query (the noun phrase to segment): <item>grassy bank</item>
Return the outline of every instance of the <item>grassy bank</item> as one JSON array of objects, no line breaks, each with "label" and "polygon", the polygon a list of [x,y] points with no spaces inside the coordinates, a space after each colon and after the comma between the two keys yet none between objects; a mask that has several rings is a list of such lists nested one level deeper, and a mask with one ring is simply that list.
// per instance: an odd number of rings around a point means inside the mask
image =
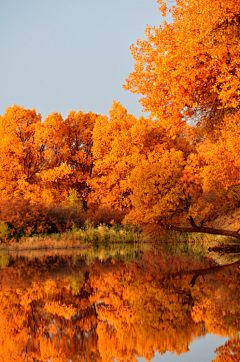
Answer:
[{"label": "grassy bank", "polygon": [[48,234],[49,233],[40,234],[36,234],[32,236],[23,236],[17,241],[9,241],[0,243],[0,250],[9,250],[13,251],[51,249],[71,249],[75,248],[88,249],[93,245],[133,244],[146,242],[156,244],[167,244],[178,245],[176,244],[188,245],[197,250],[203,249],[207,251],[208,247],[213,247],[220,244],[232,244],[236,242],[235,238],[218,236],[201,233],[184,233],[180,234],[175,232],[169,232],[163,236],[159,236],[154,238],[150,235],[146,234],[139,229],[133,226],[120,225],[111,227],[103,225],[95,227],[90,223],[87,222],[83,228],[72,227],[72,229],[65,232]]},{"label": "grassy bank", "polygon": [[[97,245],[132,244],[145,242],[149,242],[155,244],[186,244],[197,253],[203,251],[207,253],[209,247],[213,247],[219,245],[233,244],[237,242],[236,239],[219,235],[213,235],[202,233],[186,233],[168,232],[164,235],[157,232],[157,227],[151,226],[152,233],[143,232],[138,228],[133,226],[118,224],[110,226],[111,221],[110,217],[114,216],[113,211],[116,211],[108,208],[102,208],[93,220],[82,218],[82,223],[80,227],[73,223],[71,227],[63,232],[50,233],[34,234],[32,236],[20,235],[16,240],[9,238],[9,233],[8,226],[1,221],[0,236],[2,235],[0,250],[9,250],[14,251],[50,249],[75,249],[80,247],[82,249],[88,249],[93,245]],[[240,223],[240,210],[234,212],[217,219],[215,227],[235,230]],[[101,219],[109,223],[108,226],[104,224],[99,224]],[[123,215],[118,215],[120,223]],[[64,211],[59,209],[59,213]],[[57,219],[60,220],[59,214]]]},{"label": "grassy bank", "polygon": [[78,228],[73,225],[72,229],[62,233],[34,235],[30,237],[24,236],[18,242],[14,241],[7,243],[0,244],[0,250],[17,250],[15,251],[26,250],[51,249],[64,249],[81,247],[82,248],[89,248],[91,245],[125,243],[135,243],[145,241],[142,232],[137,228],[130,226],[122,226],[124,225],[110,227],[102,225],[94,228],[92,224],[86,223],[84,228]]}]

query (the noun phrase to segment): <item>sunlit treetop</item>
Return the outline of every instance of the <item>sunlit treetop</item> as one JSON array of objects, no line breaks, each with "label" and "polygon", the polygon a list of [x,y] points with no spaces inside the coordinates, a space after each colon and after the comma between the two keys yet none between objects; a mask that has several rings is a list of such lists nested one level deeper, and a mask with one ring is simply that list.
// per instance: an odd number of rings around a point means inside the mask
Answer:
[{"label": "sunlit treetop", "polygon": [[147,40],[138,40],[136,46],[132,45],[131,49],[135,62],[135,70],[129,76],[123,88],[134,93],[139,93],[143,96],[140,100],[144,110],[151,112],[151,116],[156,118],[169,129],[173,132],[189,119],[201,122],[205,125],[208,134],[216,132],[226,116],[235,112],[239,107],[240,84],[239,79],[240,51],[240,2],[233,0],[214,0],[210,2],[203,0],[177,0],[176,5],[169,8],[163,1],[158,0],[163,17],[168,12],[172,14],[172,21],[169,25],[166,21],[158,28],[147,26],[145,33]]}]

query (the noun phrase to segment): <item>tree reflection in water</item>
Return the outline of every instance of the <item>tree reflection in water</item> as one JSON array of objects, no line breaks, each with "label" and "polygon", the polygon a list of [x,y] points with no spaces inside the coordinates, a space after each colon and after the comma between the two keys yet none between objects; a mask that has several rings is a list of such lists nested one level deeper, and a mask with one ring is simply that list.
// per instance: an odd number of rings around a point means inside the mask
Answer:
[{"label": "tree reflection in water", "polygon": [[[223,336],[230,336],[229,342],[218,348],[215,362],[240,361],[240,345],[237,334],[240,329],[239,278],[237,267],[240,263],[223,267],[207,265],[190,257],[182,258],[165,254],[157,255],[148,251],[136,262],[127,265],[123,262],[110,259],[103,263],[97,260],[90,266],[81,261],[74,266],[67,257],[62,258],[57,270],[52,268],[53,262],[42,261],[42,270],[38,260],[38,267],[31,283],[31,270],[33,271],[35,262],[28,263],[16,260],[8,267],[0,270],[2,289],[0,293],[0,361],[8,362],[17,361],[88,361],[136,361],[139,356],[151,361],[156,351],[161,354],[170,351],[179,354],[186,352],[194,339],[209,332]],[[16,270],[22,270],[17,280],[8,276],[15,275]],[[6,276],[8,282],[4,281]]]}]

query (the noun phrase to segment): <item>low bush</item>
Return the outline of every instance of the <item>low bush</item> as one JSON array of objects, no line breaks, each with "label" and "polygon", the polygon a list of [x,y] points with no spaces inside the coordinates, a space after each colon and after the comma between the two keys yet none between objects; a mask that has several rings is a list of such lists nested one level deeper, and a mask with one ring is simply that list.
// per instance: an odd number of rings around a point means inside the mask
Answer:
[{"label": "low bush", "polygon": [[139,239],[138,231],[120,226],[118,231],[118,227],[122,222],[128,211],[122,211],[118,209],[113,209],[108,206],[102,206],[94,213],[87,213],[75,205],[52,205],[48,206],[40,203],[32,203],[28,200],[23,198],[16,198],[14,199],[0,199],[0,240],[7,242],[7,240],[17,241],[23,237],[38,234],[49,234],[58,233],[59,235],[66,232],[68,239],[79,238],[86,242],[104,242],[107,240],[113,242],[120,241],[131,242]]},{"label": "low bush", "polygon": [[69,206],[55,205],[51,205],[48,209],[48,214],[51,219],[54,220],[55,228],[54,232],[64,232],[71,229],[73,225],[74,225],[79,228],[83,227],[84,226],[87,219],[88,219],[88,215],[80,209],[73,206]]},{"label": "low bush", "polygon": [[9,237],[10,231],[8,225],[4,222],[0,221],[0,239],[5,239],[5,240]]},{"label": "low bush", "polygon": [[1,232],[1,238],[8,236],[8,238],[13,238],[18,240],[21,236],[26,235],[30,235],[36,233],[41,233],[48,232],[54,225],[54,220],[50,216],[47,211],[48,211],[47,207],[46,207],[41,204],[31,204],[30,201],[22,198],[18,198],[14,199],[0,199],[0,210]]},{"label": "low bush", "polygon": [[103,225],[109,226],[119,224],[121,224],[126,215],[127,215],[128,211],[124,210],[114,209],[109,206],[102,206],[98,208],[98,209],[95,213],[91,215],[91,220],[95,228],[99,225]]},{"label": "low bush", "polygon": [[79,228],[83,227],[87,218],[87,214],[74,207],[52,206],[54,205],[48,206],[38,203],[32,203],[28,200],[23,198],[18,198],[14,199],[0,199],[0,239],[3,240],[12,239],[19,240],[22,236],[43,233],[49,233],[64,232],[71,229],[74,224]]}]

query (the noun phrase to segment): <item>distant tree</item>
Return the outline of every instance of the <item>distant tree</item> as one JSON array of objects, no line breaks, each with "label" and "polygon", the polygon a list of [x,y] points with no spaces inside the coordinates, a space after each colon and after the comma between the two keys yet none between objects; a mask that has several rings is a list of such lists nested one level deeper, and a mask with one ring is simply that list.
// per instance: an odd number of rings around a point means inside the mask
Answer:
[{"label": "distant tree", "polygon": [[92,148],[92,133],[93,127],[98,115],[90,112],[85,114],[81,111],[77,113],[73,111],[71,111],[65,121],[60,114],[56,112],[51,114],[42,122],[41,115],[36,113],[36,111],[27,109],[15,105],[12,107],[8,107],[4,116],[0,116],[0,131],[2,135],[2,139],[0,147],[0,195],[4,198],[9,198],[22,197],[31,199],[33,202],[38,201],[43,201],[46,203],[59,203],[64,202],[70,191],[74,189],[77,192],[79,200],[86,210],[87,204],[87,200],[90,189],[88,185],[88,179],[91,178],[93,165]]},{"label": "distant tree", "polygon": [[45,144],[39,142],[38,135],[42,125],[41,122],[41,115],[36,113],[35,109],[31,110],[15,105],[12,107],[7,108],[4,116],[0,116],[0,132],[1,136],[0,151],[0,193],[2,197],[7,198],[22,196],[28,193],[34,193],[38,173],[42,171],[45,163]]},{"label": "distant tree", "polygon": [[194,150],[194,146],[191,146],[183,132],[174,139],[168,136],[164,128],[152,120],[141,117],[137,119],[132,115],[127,113],[127,111],[120,103],[114,102],[109,113],[110,117],[109,120],[105,117],[99,117],[96,122],[93,132],[93,156],[95,160],[94,165],[92,183],[94,197],[103,203],[112,205],[113,207],[128,208],[132,206],[131,196],[132,194],[132,185],[130,184],[131,174],[133,170],[144,162],[150,157],[154,157],[168,149],[175,148],[183,151],[183,156]]},{"label": "distant tree", "polygon": [[83,204],[84,209],[86,210],[88,196],[90,189],[88,182],[92,175],[93,162],[92,149],[93,144],[92,135],[93,128],[98,115],[91,112],[87,113],[71,111],[65,120],[57,113],[49,115],[43,123],[43,136],[46,143],[46,153],[47,163],[45,169],[40,176],[46,188],[51,190],[55,200],[59,202],[63,201],[73,188],[77,193],[80,200]]}]

